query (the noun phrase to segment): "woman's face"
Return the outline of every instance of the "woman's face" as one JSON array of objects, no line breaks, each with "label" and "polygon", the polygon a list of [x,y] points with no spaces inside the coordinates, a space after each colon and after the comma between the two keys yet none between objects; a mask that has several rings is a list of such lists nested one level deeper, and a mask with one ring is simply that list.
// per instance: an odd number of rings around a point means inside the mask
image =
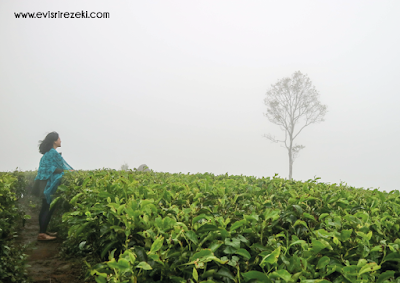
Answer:
[{"label": "woman's face", "polygon": [[60,137],[55,141],[54,142],[54,146],[57,147],[61,147],[61,141]]}]

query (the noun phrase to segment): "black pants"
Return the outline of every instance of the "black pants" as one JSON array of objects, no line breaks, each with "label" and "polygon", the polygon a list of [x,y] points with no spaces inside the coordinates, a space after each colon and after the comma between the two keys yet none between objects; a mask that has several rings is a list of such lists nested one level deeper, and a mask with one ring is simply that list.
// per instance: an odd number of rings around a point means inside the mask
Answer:
[{"label": "black pants", "polygon": [[41,210],[39,216],[39,233],[45,233],[46,231],[52,215],[56,205],[53,206],[51,210],[50,207],[50,203],[49,205],[44,197],[42,200],[42,205]]}]

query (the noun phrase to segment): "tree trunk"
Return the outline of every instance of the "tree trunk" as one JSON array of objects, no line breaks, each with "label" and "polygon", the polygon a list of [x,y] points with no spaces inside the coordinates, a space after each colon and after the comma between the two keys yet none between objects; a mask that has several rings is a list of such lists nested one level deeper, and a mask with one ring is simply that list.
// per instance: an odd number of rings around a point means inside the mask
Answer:
[{"label": "tree trunk", "polygon": [[288,148],[289,156],[289,180],[292,180],[292,173],[293,157],[292,152],[292,148],[291,144],[289,150]]}]

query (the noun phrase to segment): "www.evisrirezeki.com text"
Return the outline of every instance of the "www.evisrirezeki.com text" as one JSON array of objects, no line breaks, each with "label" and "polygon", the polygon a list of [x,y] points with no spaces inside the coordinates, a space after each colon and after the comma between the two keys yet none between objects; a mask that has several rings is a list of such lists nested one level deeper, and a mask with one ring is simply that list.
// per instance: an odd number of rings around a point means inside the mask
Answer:
[{"label": "www.evisrirezeki.com text", "polygon": [[86,19],[91,19],[110,18],[110,13],[108,12],[92,12],[86,11],[70,12],[52,11],[49,11],[45,12],[14,12],[15,19],[16,18],[25,19],[29,18],[38,19]]}]

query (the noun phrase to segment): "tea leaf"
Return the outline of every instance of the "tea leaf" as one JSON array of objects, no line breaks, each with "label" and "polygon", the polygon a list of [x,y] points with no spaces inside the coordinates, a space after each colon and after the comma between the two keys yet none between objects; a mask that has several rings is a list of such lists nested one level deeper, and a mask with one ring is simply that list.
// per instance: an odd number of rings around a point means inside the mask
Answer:
[{"label": "tea leaf", "polygon": [[235,253],[242,256],[246,259],[247,259],[247,260],[251,258],[251,256],[249,252],[247,250],[243,249],[238,249],[240,250],[235,251]]},{"label": "tea leaf", "polygon": [[151,253],[153,253],[161,249],[162,245],[163,245],[164,237],[158,237],[154,242],[151,247],[150,252]]},{"label": "tea leaf", "polygon": [[363,266],[358,273],[358,277],[359,276],[364,273],[368,272],[372,272],[380,269],[381,267],[382,266],[378,265],[374,262],[373,263],[369,263]]},{"label": "tea leaf", "polygon": [[287,270],[282,269],[278,270],[274,272],[269,276],[272,278],[282,278],[282,279],[286,281],[284,282],[289,282],[292,276],[291,275]]},{"label": "tea leaf", "polygon": [[257,271],[248,271],[250,272],[242,273],[242,275],[243,277],[246,282],[251,280],[255,279],[260,282],[267,283],[272,283],[272,282],[264,273]]},{"label": "tea leaf", "polygon": [[325,268],[326,265],[330,262],[330,258],[326,256],[323,256],[323,257],[319,259],[317,266],[318,269],[322,269]]},{"label": "tea leaf", "polygon": [[197,283],[198,281],[198,273],[195,267],[193,269],[193,278],[194,278]]},{"label": "tea leaf", "polygon": [[392,277],[394,277],[395,273],[395,271],[387,271],[379,275],[378,279],[377,279],[376,283],[382,283],[386,280]]},{"label": "tea leaf", "polygon": [[281,249],[280,245],[278,248],[274,250],[274,251],[263,258],[260,264],[261,267],[264,267],[267,263],[270,264],[276,263],[280,254]]},{"label": "tea leaf", "polygon": [[152,268],[147,262],[143,262],[143,261],[139,263],[136,267],[137,268],[139,268],[145,270],[152,270]]},{"label": "tea leaf", "polygon": [[238,221],[231,225],[230,232],[231,230],[231,232],[244,225],[247,221],[245,219],[241,219],[243,220]]}]

